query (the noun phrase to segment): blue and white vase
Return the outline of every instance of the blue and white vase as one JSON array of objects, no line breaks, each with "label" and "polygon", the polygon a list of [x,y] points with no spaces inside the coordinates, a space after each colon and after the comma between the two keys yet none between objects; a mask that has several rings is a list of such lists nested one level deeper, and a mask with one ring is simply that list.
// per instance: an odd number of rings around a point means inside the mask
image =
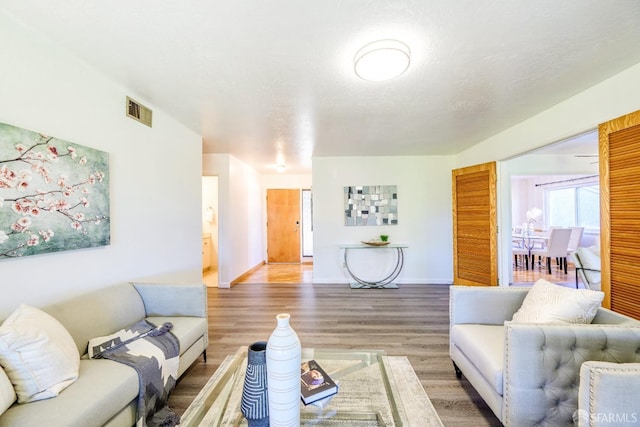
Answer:
[{"label": "blue and white vase", "polygon": [[247,420],[250,427],[269,427],[269,414],[266,355],[267,342],[261,341],[248,346],[248,359],[241,403],[241,412]]},{"label": "blue and white vase", "polygon": [[301,347],[298,336],[289,324],[290,314],[283,313],[276,316],[277,326],[269,338],[266,351],[268,384],[269,416],[271,427],[300,427],[300,381]]}]

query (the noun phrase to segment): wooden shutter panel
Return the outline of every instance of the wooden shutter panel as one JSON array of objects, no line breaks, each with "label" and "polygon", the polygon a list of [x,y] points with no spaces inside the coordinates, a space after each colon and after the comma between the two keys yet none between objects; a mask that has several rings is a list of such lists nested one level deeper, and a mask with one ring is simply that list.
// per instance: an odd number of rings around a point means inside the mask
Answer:
[{"label": "wooden shutter panel", "polygon": [[601,225],[603,256],[602,262],[603,278],[603,289],[607,294],[605,304],[615,311],[640,320],[640,234],[640,113],[635,113],[607,123],[600,126],[601,180],[601,200],[602,220]]},{"label": "wooden shutter panel", "polygon": [[455,170],[452,173],[454,244],[454,284],[463,285],[497,285],[496,189],[496,164],[494,162]]}]

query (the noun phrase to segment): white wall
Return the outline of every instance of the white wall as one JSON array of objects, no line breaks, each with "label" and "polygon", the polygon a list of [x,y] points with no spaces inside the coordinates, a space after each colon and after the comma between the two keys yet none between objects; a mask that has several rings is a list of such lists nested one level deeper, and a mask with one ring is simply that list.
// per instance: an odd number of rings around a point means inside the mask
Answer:
[{"label": "white wall", "polygon": [[219,214],[218,219],[218,248],[219,287],[229,288],[232,281],[264,261],[263,250],[263,229],[264,225],[262,188],[261,177],[256,171],[246,164],[233,156],[226,154],[204,154],[203,159],[203,175],[217,175],[219,180],[218,207]]},{"label": "white wall", "polygon": [[[373,238],[381,234],[388,234],[391,242],[407,244],[404,270],[396,281],[400,283],[452,283],[452,226],[451,203],[451,173],[454,161],[453,157],[443,156],[416,156],[408,157],[313,157],[314,268],[313,283],[347,283],[351,279],[343,268],[343,251],[338,248],[340,244],[355,243]],[[399,223],[395,226],[344,226],[343,187],[353,185],[397,185]],[[354,265],[354,269],[371,268],[376,262],[367,265]]]},{"label": "white wall", "polygon": [[[502,162],[498,168],[498,221],[500,230],[511,230],[511,197],[510,178],[511,174],[528,174],[539,165],[544,165],[546,173],[561,173],[570,167],[572,173],[588,173],[588,171],[575,169],[567,162],[545,160],[541,162],[528,161],[524,158],[516,159],[516,157],[535,149],[595,129],[601,123],[640,109],[640,63],[526,120],[519,124],[479,143],[456,156],[456,168],[496,160],[510,160]],[[502,249],[511,246],[510,233],[502,233],[499,237],[499,269],[500,283],[506,286],[510,279],[511,271],[511,263],[510,252]]]},{"label": "white wall", "polygon": [[456,156],[456,168],[496,160],[504,160],[573,136],[595,129],[601,123],[640,109],[640,63],[544,111],[492,137],[480,142]]},{"label": "white wall", "polygon": [[[110,157],[110,191],[111,245],[105,247],[61,252],[0,261],[0,283],[2,290],[0,301],[0,316],[5,315],[21,303],[43,305],[114,283],[133,280],[152,280],[190,282],[201,282],[201,173],[197,165],[201,164],[201,137],[183,126],[156,108],[133,90],[128,90],[114,83],[62,50],[0,12],[0,49],[3,55],[0,70],[0,121],[108,152]],[[154,127],[149,128],[125,116],[125,98],[128,94],[154,109]]]},{"label": "white wall", "polygon": [[293,174],[289,175],[279,174],[266,174],[262,176],[262,181],[265,194],[267,189],[310,189],[312,186],[312,174]]}]

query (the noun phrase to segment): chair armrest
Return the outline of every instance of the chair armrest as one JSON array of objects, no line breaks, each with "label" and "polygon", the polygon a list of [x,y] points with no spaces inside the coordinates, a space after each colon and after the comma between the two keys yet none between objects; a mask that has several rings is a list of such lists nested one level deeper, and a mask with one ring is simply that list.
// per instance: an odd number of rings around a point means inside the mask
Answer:
[{"label": "chair armrest", "polygon": [[640,406],[637,399],[640,394],[640,363],[615,363],[595,361],[589,361],[582,364],[580,371],[579,402],[578,422],[580,427],[593,427],[603,425],[612,425],[612,423],[635,425],[640,422]]},{"label": "chair armrest", "polygon": [[504,394],[502,420],[505,425],[571,425],[574,412],[578,409],[578,386],[580,379],[580,368],[583,363],[591,360],[624,363],[640,363],[640,322],[636,325],[618,325],[590,324],[586,325],[564,324],[540,324],[505,322],[505,355],[503,384]]},{"label": "chair armrest", "polygon": [[147,318],[148,316],[171,316],[202,317],[207,318],[207,290],[205,284],[173,284],[139,283],[131,283],[140,295],[143,301]]},{"label": "chair armrest", "polygon": [[529,288],[509,287],[511,288],[487,287],[459,286],[450,286],[450,324],[484,324],[501,325],[506,321],[512,319],[513,315],[520,307],[524,299],[528,292]]}]

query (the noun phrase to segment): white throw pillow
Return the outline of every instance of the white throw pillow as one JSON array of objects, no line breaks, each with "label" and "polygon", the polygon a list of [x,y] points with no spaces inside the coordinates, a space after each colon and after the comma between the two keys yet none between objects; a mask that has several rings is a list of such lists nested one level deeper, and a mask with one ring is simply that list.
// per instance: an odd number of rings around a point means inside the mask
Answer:
[{"label": "white throw pillow", "polygon": [[600,291],[568,288],[554,284],[543,279],[539,279],[530,290],[525,298],[521,307],[514,315],[512,321],[518,323],[550,323],[554,322],[569,323],[581,323],[586,324],[591,323],[604,297],[604,293]]},{"label": "white throw pillow", "polygon": [[78,379],[80,360],[78,350],[73,339],[65,328],[54,318],[41,310],[25,305],[20,305],[4,322],[0,328],[0,363],[14,386],[19,403],[23,403],[55,397],[65,388]]},{"label": "white throw pillow", "polygon": [[3,369],[0,368],[0,414],[6,411],[16,400],[16,395],[13,387],[9,379]]}]

